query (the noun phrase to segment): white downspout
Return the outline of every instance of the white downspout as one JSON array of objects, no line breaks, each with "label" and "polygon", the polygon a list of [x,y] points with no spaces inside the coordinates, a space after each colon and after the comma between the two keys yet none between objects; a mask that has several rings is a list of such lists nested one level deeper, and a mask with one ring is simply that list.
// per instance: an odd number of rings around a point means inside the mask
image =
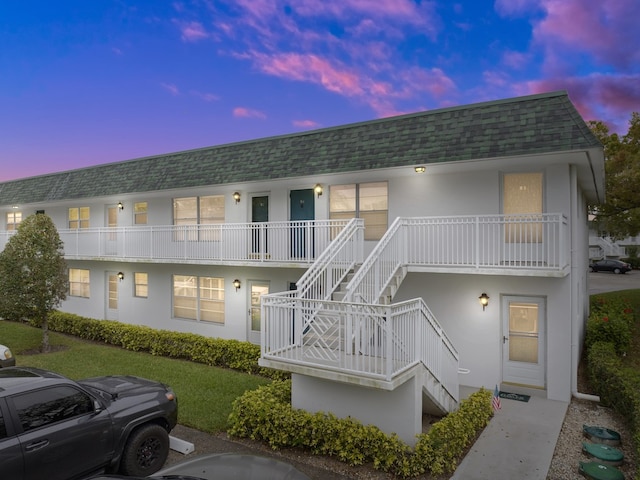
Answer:
[{"label": "white downspout", "polygon": [[578,399],[599,402],[601,397],[594,395],[581,393],[577,391],[577,378],[578,366],[580,358],[579,337],[579,330],[577,322],[584,322],[582,318],[577,318],[577,314],[580,309],[579,305],[581,300],[579,296],[583,293],[578,291],[578,284],[577,279],[583,278],[585,269],[580,267],[584,264],[584,259],[578,258],[580,254],[585,254],[579,247],[578,249],[577,240],[583,238],[578,236],[578,204],[581,200],[578,195],[579,195],[577,184],[577,170],[575,165],[570,165],[570,194],[571,210],[570,221],[571,231],[570,235],[571,249],[571,340],[571,388],[572,396]]}]

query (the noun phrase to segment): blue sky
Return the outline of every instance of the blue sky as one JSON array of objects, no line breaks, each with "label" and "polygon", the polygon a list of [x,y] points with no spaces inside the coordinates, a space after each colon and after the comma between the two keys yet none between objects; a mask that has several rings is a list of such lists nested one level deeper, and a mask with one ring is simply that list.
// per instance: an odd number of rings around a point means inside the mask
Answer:
[{"label": "blue sky", "polygon": [[640,111],[640,2],[636,0],[462,0],[181,0],[1,0],[0,5],[0,181],[171,152],[326,127],[412,112],[564,89],[586,120],[603,120],[614,131],[625,133],[632,111]]}]

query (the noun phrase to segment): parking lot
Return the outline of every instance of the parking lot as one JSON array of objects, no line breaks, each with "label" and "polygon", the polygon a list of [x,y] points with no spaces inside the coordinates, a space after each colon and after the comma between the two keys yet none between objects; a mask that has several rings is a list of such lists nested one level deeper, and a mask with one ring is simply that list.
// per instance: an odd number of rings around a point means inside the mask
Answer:
[{"label": "parking lot", "polygon": [[588,274],[588,279],[589,295],[594,294],[620,290],[635,289],[640,289],[640,271],[634,270],[624,274],[616,274],[608,272],[596,272]]}]

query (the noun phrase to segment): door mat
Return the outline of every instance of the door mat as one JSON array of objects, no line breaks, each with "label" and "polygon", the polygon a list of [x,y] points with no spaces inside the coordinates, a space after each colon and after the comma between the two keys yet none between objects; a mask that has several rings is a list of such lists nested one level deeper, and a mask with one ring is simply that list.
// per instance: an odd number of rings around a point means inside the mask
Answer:
[{"label": "door mat", "polygon": [[513,393],[502,391],[500,391],[499,394],[500,398],[502,398],[514,400],[524,402],[528,402],[530,398],[530,396],[528,395]]}]

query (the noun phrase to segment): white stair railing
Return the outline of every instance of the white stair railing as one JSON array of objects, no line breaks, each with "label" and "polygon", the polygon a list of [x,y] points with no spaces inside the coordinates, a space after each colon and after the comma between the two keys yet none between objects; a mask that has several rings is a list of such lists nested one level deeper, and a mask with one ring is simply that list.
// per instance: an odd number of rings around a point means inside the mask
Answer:
[{"label": "white stair railing", "polygon": [[297,295],[301,298],[306,298],[327,300],[352,270],[363,261],[364,223],[362,219],[354,218],[338,233],[334,239],[299,280],[296,285]]},{"label": "white stair railing", "polygon": [[431,312],[421,299],[414,299],[392,305],[367,305],[356,303],[306,299],[295,296],[295,292],[285,292],[262,296],[263,315],[267,322],[263,322],[262,343],[262,355],[265,359],[328,370],[386,381],[392,381],[394,377],[421,363],[453,400],[458,401],[458,384],[457,380],[459,355]]}]

